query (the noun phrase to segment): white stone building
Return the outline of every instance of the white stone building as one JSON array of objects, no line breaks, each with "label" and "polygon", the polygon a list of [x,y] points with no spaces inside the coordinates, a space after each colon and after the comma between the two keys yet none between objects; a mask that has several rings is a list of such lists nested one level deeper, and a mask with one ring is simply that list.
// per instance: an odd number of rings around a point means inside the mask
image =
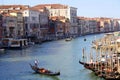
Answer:
[{"label": "white stone building", "polygon": [[40,10],[41,9],[42,9],[46,8],[49,12],[49,17],[60,16],[62,16],[68,19],[69,19],[69,20],[71,24],[71,26],[70,24],[71,28],[69,32],[72,34],[77,34],[78,30],[77,32],[77,8],[68,6],[67,5],[57,4],[39,4],[41,5],[37,5],[33,7],[36,8]]},{"label": "white stone building", "polygon": [[4,37],[13,38],[17,38],[17,29],[18,31],[17,26],[17,17],[9,15],[8,13],[4,14],[3,15],[3,24],[2,22],[3,29],[3,33]]},{"label": "white stone building", "polygon": [[48,33],[48,28],[49,30],[48,26],[49,20],[49,16],[47,12],[48,11],[40,11],[39,18],[40,27],[41,33],[41,39],[46,40],[50,39],[49,38]]},{"label": "white stone building", "polygon": [[16,17],[17,18],[17,22],[16,31],[17,38],[22,38],[24,35],[24,29],[23,22],[24,24],[23,17],[22,13],[17,11],[18,12],[14,11],[12,11],[11,10],[10,15]]},{"label": "white stone building", "polygon": [[3,23],[4,29],[3,33],[4,32],[3,36],[6,37],[21,38],[24,36],[24,31],[23,20],[23,16],[21,12],[23,11],[21,10],[27,9],[30,7],[27,5],[0,5],[0,13],[1,13],[5,14],[3,18]]},{"label": "white stone building", "polygon": [[95,20],[89,20],[89,33],[92,34],[97,32],[97,21]]},{"label": "white stone building", "polygon": [[26,37],[30,38],[30,40],[34,39],[32,40],[36,39],[40,39],[40,35],[41,37],[40,33],[41,35],[40,30],[39,17],[40,12],[32,8],[28,8],[30,9],[27,9],[23,11],[24,21],[25,33]]}]

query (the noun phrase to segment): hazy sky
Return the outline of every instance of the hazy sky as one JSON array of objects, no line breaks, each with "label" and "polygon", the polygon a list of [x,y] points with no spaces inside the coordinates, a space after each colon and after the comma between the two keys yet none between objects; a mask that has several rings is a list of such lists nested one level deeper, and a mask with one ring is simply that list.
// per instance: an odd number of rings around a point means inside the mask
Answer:
[{"label": "hazy sky", "polygon": [[63,4],[78,8],[77,12],[78,16],[94,17],[105,17],[116,18],[120,18],[120,0],[0,0],[0,5],[13,4],[23,4],[32,6],[40,4],[56,3]]}]

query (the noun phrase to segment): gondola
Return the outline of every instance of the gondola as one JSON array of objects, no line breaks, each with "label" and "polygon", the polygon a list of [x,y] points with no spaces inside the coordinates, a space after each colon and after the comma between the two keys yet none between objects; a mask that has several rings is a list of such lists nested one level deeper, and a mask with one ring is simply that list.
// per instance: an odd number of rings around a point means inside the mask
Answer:
[{"label": "gondola", "polygon": [[80,64],[84,65],[86,63],[84,62],[79,61]]},{"label": "gondola", "polygon": [[60,72],[53,72],[49,70],[42,68],[40,68],[36,66],[34,66],[30,64],[30,65],[32,69],[33,70],[37,73],[40,74],[52,76],[56,76],[60,75]]},{"label": "gondola", "polygon": [[120,77],[106,77],[103,79],[108,80],[120,80]]},{"label": "gondola", "polygon": [[118,72],[114,73],[113,71],[113,73],[111,72],[110,74],[106,74],[103,78],[106,80],[120,80],[120,74]]},{"label": "gondola", "polygon": [[0,48],[0,52],[2,52],[6,50],[4,48]]}]

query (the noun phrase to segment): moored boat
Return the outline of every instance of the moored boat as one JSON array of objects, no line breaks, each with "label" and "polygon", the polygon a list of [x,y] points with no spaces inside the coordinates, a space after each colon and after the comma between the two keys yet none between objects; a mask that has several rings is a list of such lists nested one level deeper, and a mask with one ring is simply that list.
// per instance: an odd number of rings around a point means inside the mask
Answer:
[{"label": "moored boat", "polygon": [[65,41],[71,41],[72,39],[72,37],[68,38],[66,38]]},{"label": "moored boat", "polygon": [[107,76],[103,78],[106,80],[120,80],[120,75],[116,76]]},{"label": "moored boat", "polygon": [[5,49],[4,48],[0,48],[0,52],[5,51]]},{"label": "moored boat", "polygon": [[85,62],[79,61],[79,63],[83,65],[84,63],[85,65]]},{"label": "moored boat", "polygon": [[3,38],[2,41],[2,48],[9,49],[16,49],[14,50],[19,49],[23,49],[28,47],[28,44],[27,39],[21,39],[7,38]]},{"label": "moored boat", "polygon": [[52,76],[56,76],[60,75],[60,72],[53,72],[49,70],[42,68],[40,68],[36,66],[34,66],[30,64],[30,65],[33,71],[34,70],[36,73],[41,74]]}]

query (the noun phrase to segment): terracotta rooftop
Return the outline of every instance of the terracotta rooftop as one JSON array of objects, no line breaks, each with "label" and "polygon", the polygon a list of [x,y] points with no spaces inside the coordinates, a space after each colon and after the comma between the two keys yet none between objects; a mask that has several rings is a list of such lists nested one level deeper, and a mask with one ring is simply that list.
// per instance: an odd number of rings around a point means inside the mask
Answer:
[{"label": "terracotta rooftop", "polygon": [[55,21],[57,20],[61,22],[65,22],[66,18],[63,16],[52,16],[54,17],[50,17],[49,19]]},{"label": "terracotta rooftop", "polygon": [[53,16],[49,18],[53,19],[65,19],[65,17],[63,16]]},{"label": "terracotta rooftop", "polygon": [[29,8],[29,6],[27,5],[0,5],[0,10],[21,10]]},{"label": "terracotta rooftop", "polygon": [[4,12],[0,14],[3,16],[7,16],[5,17],[10,16],[9,13]]},{"label": "terracotta rooftop", "polygon": [[5,10],[7,11],[3,10],[0,10],[0,13],[3,14],[7,14],[7,15],[11,13],[20,13],[18,12],[23,13],[21,11],[15,10],[7,10],[9,11]]},{"label": "terracotta rooftop", "polygon": [[103,21],[107,21],[111,20],[111,18],[101,17],[97,17],[93,18],[87,17],[79,16],[76,18],[83,20],[90,20]]},{"label": "terracotta rooftop", "polygon": [[67,5],[57,4],[41,4],[39,5],[33,6],[33,7],[41,9],[44,9],[46,7],[50,7],[52,9],[65,9],[69,7]]},{"label": "terracotta rooftop", "polygon": [[39,11],[39,10],[33,7],[29,7],[31,8],[25,9],[28,10]]}]

